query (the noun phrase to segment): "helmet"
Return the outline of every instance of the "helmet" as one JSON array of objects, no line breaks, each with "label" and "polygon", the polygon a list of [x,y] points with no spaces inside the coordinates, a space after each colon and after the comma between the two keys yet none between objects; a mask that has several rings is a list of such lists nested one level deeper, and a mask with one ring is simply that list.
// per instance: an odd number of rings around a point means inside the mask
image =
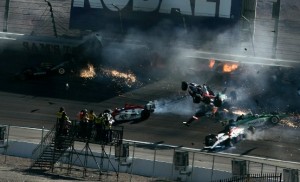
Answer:
[{"label": "helmet", "polygon": [[64,108],[62,107],[60,107],[59,112],[63,112],[64,110]]}]

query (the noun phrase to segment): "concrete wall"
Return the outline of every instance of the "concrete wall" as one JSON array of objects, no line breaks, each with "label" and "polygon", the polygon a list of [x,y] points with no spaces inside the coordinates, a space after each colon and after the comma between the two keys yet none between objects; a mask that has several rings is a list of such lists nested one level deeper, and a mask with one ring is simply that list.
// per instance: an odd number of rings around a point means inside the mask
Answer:
[{"label": "concrete wall", "polygon": [[[146,176],[150,176],[163,179],[181,180],[188,181],[199,181],[200,179],[204,182],[209,181],[216,179],[223,179],[229,177],[231,177],[231,173],[229,172],[214,170],[198,167],[189,166],[185,169],[180,170],[175,168],[175,167],[172,163],[157,161],[153,162],[152,160],[143,159],[139,158],[129,158],[125,159],[120,162],[115,159],[114,155],[108,156],[110,160],[105,158],[101,158],[101,153],[97,152],[93,152],[97,162],[97,164],[92,156],[88,157],[87,163],[86,167],[91,168],[97,169],[100,164],[101,160],[103,160],[103,169],[109,169],[111,172],[115,169],[119,169],[119,172],[124,172],[137,175]],[[7,155],[28,158],[32,158],[32,152],[38,144],[20,141],[10,140],[6,151],[5,148],[0,148],[0,152]],[[85,156],[81,155],[79,160],[74,157],[73,165],[84,166],[80,161],[84,161],[84,157]],[[191,175],[185,174],[190,173]],[[81,151],[76,151],[79,153]]]}]

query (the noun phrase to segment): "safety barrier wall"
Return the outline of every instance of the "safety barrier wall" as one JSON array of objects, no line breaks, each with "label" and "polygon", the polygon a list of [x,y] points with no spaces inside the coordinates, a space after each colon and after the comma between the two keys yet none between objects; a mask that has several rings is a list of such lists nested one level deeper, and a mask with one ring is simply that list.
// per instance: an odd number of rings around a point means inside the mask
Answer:
[{"label": "safety barrier wall", "polygon": [[[246,165],[246,174],[283,173],[285,169],[291,169],[299,171],[300,167],[300,163],[297,162],[283,161],[272,159],[249,156],[242,156],[233,154],[217,153],[207,153],[201,152],[197,149],[187,148],[179,148],[174,146],[135,141],[124,140],[124,144],[128,145],[128,152],[124,158],[115,156],[115,146],[105,146],[104,148],[95,144],[90,144],[89,146],[94,156],[88,155],[87,168],[97,168],[97,164],[103,163],[103,169],[107,169],[112,170],[118,168],[120,172],[125,172],[131,174],[147,176],[163,179],[173,180],[200,181],[209,181],[230,178],[233,174],[232,161],[245,161]],[[38,144],[43,136],[46,134],[47,130],[12,126],[7,126],[7,131],[5,137],[5,141],[0,149],[0,152],[7,155],[31,158],[31,154],[33,150]],[[76,142],[74,147],[81,160],[68,161],[67,156],[61,158],[61,163],[72,163],[77,166],[84,166],[80,163],[85,155],[84,148],[85,144],[81,142]],[[186,166],[177,167],[174,160],[174,152],[181,151],[188,153],[187,162],[185,161]],[[102,157],[104,152],[107,157]],[[27,136],[22,136],[23,132]],[[299,177],[297,177],[299,182]]]}]

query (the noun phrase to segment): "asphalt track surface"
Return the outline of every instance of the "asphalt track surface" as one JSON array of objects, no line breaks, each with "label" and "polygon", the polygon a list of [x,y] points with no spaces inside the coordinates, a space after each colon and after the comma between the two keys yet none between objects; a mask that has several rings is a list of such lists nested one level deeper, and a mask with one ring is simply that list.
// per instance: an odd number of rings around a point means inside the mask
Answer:
[{"label": "asphalt track surface", "polygon": [[[44,127],[48,129],[54,124],[56,111],[62,106],[66,109],[67,113],[71,119],[76,119],[76,114],[82,109],[93,109],[97,114],[108,108],[122,107],[126,103],[141,104],[145,104],[150,100],[156,101],[157,107],[156,112],[152,114],[148,120],[137,123],[124,123],[124,139],[152,142],[162,142],[166,144],[202,149],[203,145],[203,140],[206,135],[210,133],[216,133],[224,128],[215,119],[207,118],[203,118],[192,123],[189,128],[181,123],[190,118],[197,107],[181,88],[181,81],[190,79],[200,82],[209,82],[214,85],[214,89],[222,89],[221,84],[225,80],[218,77],[211,79],[215,72],[206,72],[200,76],[200,79],[195,79],[195,73],[191,74],[174,74],[156,78],[138,87],[125,88],[120,91],[116,91],[116,87],[107,87],[115,84],[113,79],[102,79],[95,81],[95,79],[84,79],[67,76],[56,76],[24,81],[14,80],[14,74],[16,69],[9,66],[11,62],[6,62],[2,61],[0,96],[0,118],[1,124],[6,124],[18,126],[23,126],[39,128]],[[246,155],[250,155],[290,161],[295,161],[300,162],[300,135],[299,128],[291,127],[284,125],[279,125],[258,133],[257,136],[239,143],[232,148],[225,150],[224,152]],[[299,98],[293,103],[289,104],[297,106]],[[69,89],[65,89],[65,83],[69,84]],[[227,89],[232,89],[236,88],[228,85]],[[285,102],[292,102],[289,98]],[[26,136],[31,134],[24,133]]]}]

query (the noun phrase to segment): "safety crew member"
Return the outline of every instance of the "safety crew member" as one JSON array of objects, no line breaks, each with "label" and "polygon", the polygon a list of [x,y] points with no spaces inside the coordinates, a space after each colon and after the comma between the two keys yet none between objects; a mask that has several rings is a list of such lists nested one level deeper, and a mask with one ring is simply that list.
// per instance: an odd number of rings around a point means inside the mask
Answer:
[{"label": "safety crew member", "polygon": [[87,132],[88,120],[88,116],[87,109],[83,109],[85,110],[81,110],[79,114],[79,121],[80,119],[79,128],[79,137],[84,138],[87,136]]},{"label": "safety crew member", "polygon": [[95,122],[96,117],[97,117],[93,110],[90,110],[88,114],[87,115],[88,119],[87,128],[87,137],[90,138],[92,133],[92,132]]},{"label": "safety crew member", "polygon": [[59,133],[60,128],[59,128],[61,117],[62,119],[63,112],[65,112],[64,108],[62,107],[60,107],[58,112],[56,114],[56,118],[57,116],[56,121],[56,132]]},{"label": "safety crew member", "polygon": [[57,121],[58,123],[59,119],[61,119],[63,112],[65,111],[63,107],[60,107],[59,111],[57,113]]},{"label": "safety crew member", "polygon": [[59,134],[62,135],[67,135],[71,124],[71,122],[65,111],[63,111],[62,114],[62,116],[59,121]]},{"label": "safety crew member", "polygon": [[112,127],[112,123],[110,123],[110,121],[112,118],[111,114],[109,113],[104,113],[103,116],[105,118],[104,122],[105,124],[105,128],[106,138],[105,136],[106,143],[110,143],[112,140],[112,129],[111,131]]},{"label": "safety crew member", "polygon": [[99,114],[99,116],[95,118],[95,125],[96,133],[95,140],[97,141],[101,141],[99,140],[103,141],[105,138],[105,121],[106,119],[104,115],[103,114]]}]

